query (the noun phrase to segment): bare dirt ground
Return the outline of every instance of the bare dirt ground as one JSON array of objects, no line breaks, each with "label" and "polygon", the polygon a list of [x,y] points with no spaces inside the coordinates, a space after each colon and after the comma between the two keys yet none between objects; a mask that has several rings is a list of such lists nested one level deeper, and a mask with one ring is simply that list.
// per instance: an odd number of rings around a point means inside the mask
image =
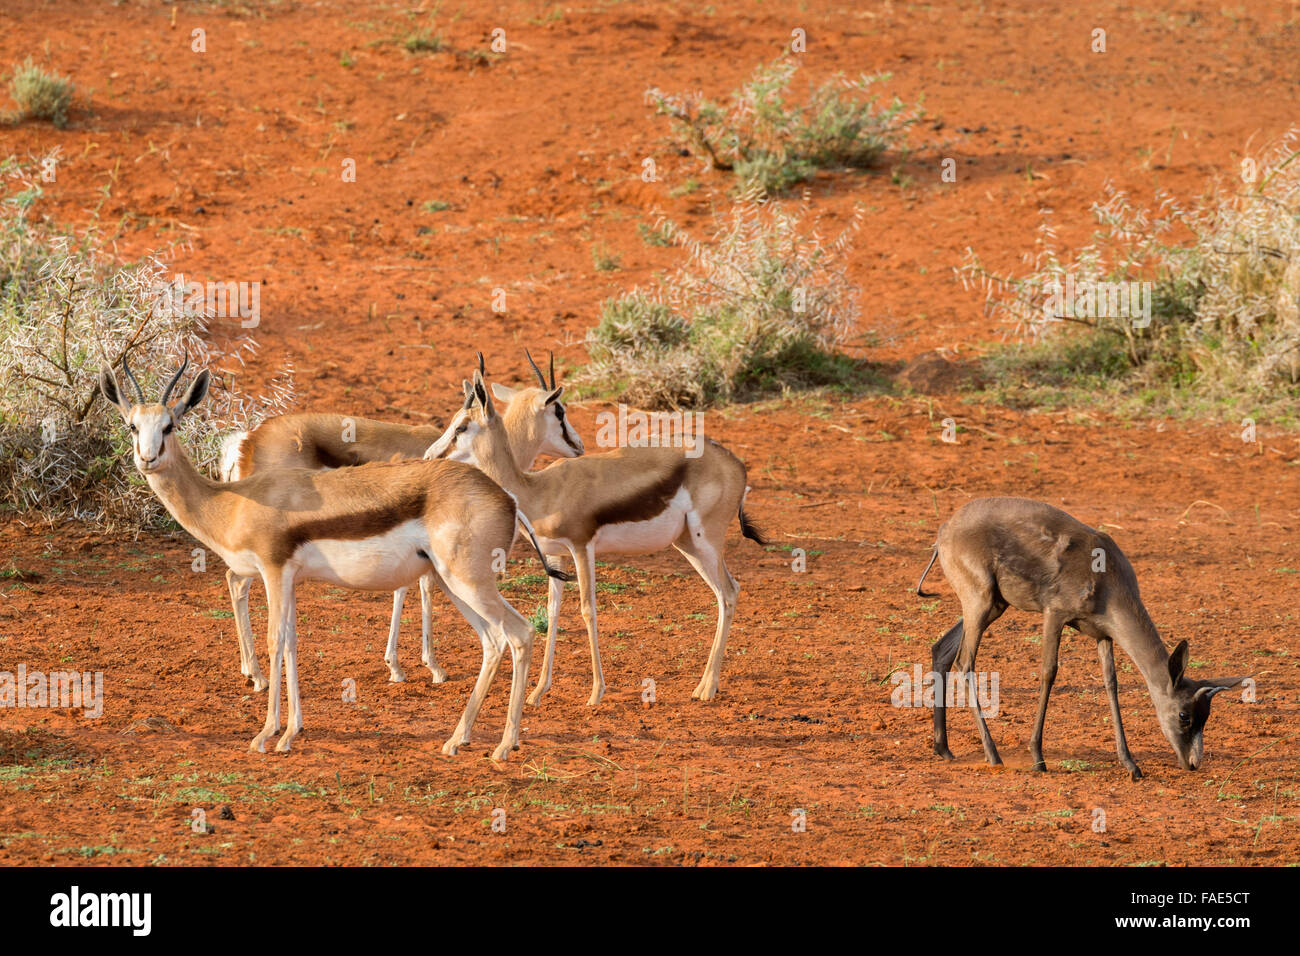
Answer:
[{"label": "bare dirt ground", "polygon": [[[440,756],[478,668],[478,641],[448,606],[436,609],[437,654],[453,679],[434,687],[418,664],[418,611],[407,610],[403,652],[409,681],[391,685],[381,659],[390,598],[307,586],[299,600],[305,730],[289,756],[248,753],[266,705],[241,679],[222,568],[192,573],[188,536],[116,539],[71,525],[51,529],[9,516],[0,525],[0,668],[102,670],[107,704],[99,720],[54,710],[0,710],[0,862],[33,863],[1292,864],[1298,856],[1297,606],[1300,446],[1296,433],[1260,423],[1258,444],[1243,443],[1239,422],[1114,421],[1098,410],[1032,413],[899,394],[803,398],[711,411],[704,427],[749,463],[750,511],[774,540],[765,550],[733,533],[728,562],[743,586],[718,699],[690,702],[712,635],[715,607],[705,586],[676,555],[617,561],[600,572],[606,700],[589,709],[590,666],[575,592],[566,600],[555,687],[539,707],[526,708],[523,746],[506,765],[485,758],[500,732],[507,686],[499,676],[469,749]],[[942,145],[869,173],[820,176],[809,200],[833,227],[860,201],[870,213],[851,262],[862,291],[862,336],[851,349],[890,372],[927,349],[979,352],[1001,331],[950,272],[970,245],[994,268],[1012,268],[1032,242],[1042,206],[1054,209],[1064,244],[1088,236],[1088,207],[1108,178],[1143,199],[1162,186],[1190,195],[1237,166],[1244,145],[1280,134],[1294,119],[1296,4],[1180,4],[1178,11],[1052,2],[997,12],[955,4],[589,4],[503,3],[441,8],[448,52],[414,55],[402,48],[412,7],[345,3],[12,3],[0,10],[0,63],[42,53],[83,91],[69,127],[0,126],[0,154],[64,150],[45,211],[75,225],[98,213],[125,253],[140,254],[183,239],[174,269],[201,278],[263,281],[261,346],[244,383],[254,389],[292,360],[303,407],[417,421],[447,417],[477,348],[498,380],[523,379],[523,346],[578,364],[600,301],[673,263],[673,251],[645,246],[635,230],[658,208],[700,228],[727,182],[680,155],[641,98],[646,86],[727,92],[806,28],[805,74],[892,70],[892,88],[944,121],[923,135]],[[959,616],[950,587],[930,601],[911,593],[939,524],[966,499],[988,493],[1037,496],[1110,531],[1137,568],[1145,600],[1168,645],[1189,638],[1195,676],[1256,675],[1258,702],[1217,699],[1200,772],[1178,770],[1136,669],[1121,661],[1121,699],[1132,749],[1147,778],[1132,784],[1116,761],[1093,642],[1067,634],[1047,725],[1047,774],[1029,772],[1026,746],[1037,698],[1038,619],[1013,612],[981,644],[980,667],[1001,672],[1000,714],[990,723],[1008,766],[985,767],[969,713],[950,713],[955,765],[931,755],[929,710],[891,706],[890,672],[929,661],[929,644]],[[516,561],[505,594],[526,615],[545,600],[535,564]],[[478,61],[495,27],[507,31],[507,55]],[[602,403],[569,406],[585,437]],[[619,272],[594,268],[595,243],[619,257]],[[958,183],[939,182],[939,155],[958,158]],[[661,182],[639,181],[642,157],[657,157]],[[946,416],[966,426],[955,445],[940,440]],[[1087,49],[1095,26],[1108,29],[1108,54]],[[342,159],[357,160],[358,183],[340,182]],[[207,53],[189,51],[193,28],[206,29]],[[214,832],[192,832],[194,809],[203,809]],[[494,288],[507,290],[506,314],[490,310]],[[643,679],[656,680],[658,702],[642,704]],[[792,570],[792,547],[807,550],[807,572]],[[339,687],[350,676],[360,697],[345,704]],[[491,830],[494,809],[506,809],[506,832]]]}]

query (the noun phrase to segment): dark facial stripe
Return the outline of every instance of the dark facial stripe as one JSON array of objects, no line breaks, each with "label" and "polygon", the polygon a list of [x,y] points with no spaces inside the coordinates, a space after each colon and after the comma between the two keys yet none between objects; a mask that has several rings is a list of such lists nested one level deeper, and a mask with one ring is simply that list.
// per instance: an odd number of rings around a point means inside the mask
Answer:
[{"label": "dark facial stripe", "polygon": [[593,517],[595,526],[594,530],[606,525],[650,520],[664,512],[684,481],[688,461],[682,458],[671,471],[649,488],[630,490],[624,497],[598,510]]},{"label": "dark facial stripe", "polygon": [[562,435],[569,448],[578,454],[582,454],[583,449],[579,448],[570,437],[570,433],[569,429],[566,425],[563,406],[557,402],[554,406],[556,416],[560,424]]},{"label": "dark facial stripe", "polygon": [[426,491],[421,490],[410,493],[386,506],[355,513],[313,519],[290,525],[276,543],[271,555],[273,563],[281,565],[289,560],[303,544],[315,540],[360,540],[381,535],[406,522],[420,517],[425,511]]}]

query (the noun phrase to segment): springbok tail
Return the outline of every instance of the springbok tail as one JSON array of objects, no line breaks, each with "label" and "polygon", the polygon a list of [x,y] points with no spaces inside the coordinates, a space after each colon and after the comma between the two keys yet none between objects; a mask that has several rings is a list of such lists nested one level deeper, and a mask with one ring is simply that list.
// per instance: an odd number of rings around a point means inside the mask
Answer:
[{"label": "springbok tail", "polygon": [[745,511],[745,499],[750,489],[746,487],[738,510],[738,514],[742,535],[763,546],[768,545],[768,540],[759,527],[750,520]]},{"label": "springbok tail", "polygon": [[518,522],[528,535],[548,576],[566,582],[574,580],[574,575],[553,567],[548,562],[546,556],[542,551],[531,524],[522,511],[517,510],[516,515]]},{"label": "springbok tail", "polygon": [[931,558],[919,580],[916,587],[916,594],[921,597],[926,598],[938,597],[938,593],[924,592],[922,589],[923,582],[930,571],[937,558],[938,552],[937,542],[933,549]]}]

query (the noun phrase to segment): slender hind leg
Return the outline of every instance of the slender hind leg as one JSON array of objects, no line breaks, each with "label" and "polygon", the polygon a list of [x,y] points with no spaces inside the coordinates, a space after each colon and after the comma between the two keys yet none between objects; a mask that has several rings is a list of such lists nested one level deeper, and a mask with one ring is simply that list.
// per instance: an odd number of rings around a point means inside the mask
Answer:
[{"label": "slender hind leg", "polygon": [[1100,638],[1097,643],[1098,654],[1100,659],[1104,683],[1107,691],[1114,728],[1117,754],[1122,764],[1130,771],[1132,781],[1136,781],[1142,778],[1142,774],[1129,750],[1122,725],[1118,697],[1118,692],[1112,642],[1111,638]]},{"label": "slender hind leg", "polygon": [[935,696],[933,728],[934,752],[948,761],[955,759],[948,746],[947,740],[945,695],[946,677],[956,657],[962,637],[962,621],[960,620],[932,646],[932,670]]},{"label": "slender hind leg", "polygon": [[599,655],[595,573],[594,562],[594,546],[588,541],[581,555],[575,549],[573,553],[579,585],[582,614],[587,627],[593,674],[592,691],[587,702],[588,706],[594,706],[600,702],[606,689]]},{"label": "slender hind leg", "polygon": [[405,675],[398,662],[398,639],[401,617],[405,598],[408,588],[404,587],[393,591],[393,607],[388,641],[384,657],[385,662],[390,668],[390,682],[405,682]]},{"label": "slender hind leg", "polygon": [[267,687],[267,680],[262,672],[255,651],[248,601],[252,578],[240,576],[228,568],[226,575],[227,584],[231,598],[240,650],[241,674],[249,678],[255,691],[264,691]]},{"label": "slender hind leg", "polygon": [[474,722],[498,669],[506,647],[510,646],[512,654],[512,678],[507,717],[502,739],[492,755],[494,760],[505,760],[517,746],[532,646],[532,626],[504,600],[491,584],[476,586],[440,579],[444,591],[480,635],[485,650],[480,674],[463,714],[452,736],[443,747],[443,754],[454,755],[459,746],[468,745]]},{"label": "slender hind leg", "polygon": [[1046,766],[1042,751],[1042,737],[1049,698],[1057,672],[1060,639],[1065,619],[1059,615],[1047,610],[1044,614],[1042,655],[1040,669],[1040,695],[1038,709],[1029,747],[1034,771],[1046,771]]},{"label": "slender hind leg", "polygon": [[432,602],[434,583],[434,574],[427,573],[420,578],[419,585],[421,597],[422,661],[430,670],[432,682],[436,684],[447,681],[448,677],[447,673],[437,662],[431,643],[432,621]]},{"label": "slender hind leg", "polygon": [[965,679],[966,691],[986,757],[990,765],[997,766],[1002,762],[982,714],[978,697],[974,669],[979,644],[984,632],[1005,610],[1006,606],[985,595],[968,595],[963,594],[963,622],[971,622],[971,627],[963,627],[963,634],[955,662],[955,671]]},{"label": "slender hind leg", "polygon": [[434,580],[456,609],[463,615],[480,638],[483,654],[480,671],[465,709],[452,734],[441,750],[445,755],[455,755],[459,747],[469,743],[472,727],[480,707],[499,665],[505,646],[499,646],[495,636],[491,633],[489,623],[455,591],[440,574],[434,574]]},{"label": "slender hind leg", "polygon": [[715,547],[711,538],[706,536],[698,520],[692,521],[688,518],[688,528],[674,544],[711,589],[718,603],[718,619],[713,642],[704,673],[692,694],[692,698],[707,701],[717,694],[726,644],[735,611],[739,588],[737,582],[730,574],[719,550]]}]

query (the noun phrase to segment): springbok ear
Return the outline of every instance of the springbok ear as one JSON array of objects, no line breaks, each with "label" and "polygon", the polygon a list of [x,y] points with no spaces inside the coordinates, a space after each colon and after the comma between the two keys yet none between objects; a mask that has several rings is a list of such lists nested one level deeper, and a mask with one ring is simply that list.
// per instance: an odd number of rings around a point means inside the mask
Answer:
[{"label": "springbok ear", "polygon": [[210,374],[207,369],[203,369],[190,384],[180,400],[172,409],[173,416],[178,420],[200,403],[206,395],[210,384]]},{"label": "springbok ear", "polygon": [[1170,656],[1168,666],[1170,678],[1173,685],[1177,686],[1182,678],[1186,669],[1189,653],[1188,642],[1184,638],[1176,647]]},{"label": "springbok ear", "polygon": [[123,400],[120,387],[112,370],[108,365],[102,365],[99,377],[99,388],[105,399],[115,406],[124,419],[129,413],[129,405]]},{"label": "springbok ear", "polygon": [[516,390],[506,385],[499,383],[491,383],[491,391],[496,400],[508,405],[516,394]]},{"label": "springbok ear", "polygon": [[476,370],[474,374],[474,391],[476,399],[482,407],[485,415],[485,418],[489,420],[495,416],[495,409],[484,379],[481,371]]},{"label": "springbok ear", "polygon": [[462,381],[465,398],[462,408],[466,410],[471,409],[474,399],[474,392],[471,383],[467,380]]},{"label": "springbok ear", "polygon": [[545,400],[545,405],[549,406],[559,401],[564,391],[564,387],[562,386],[557,388],[548,395]]}]

